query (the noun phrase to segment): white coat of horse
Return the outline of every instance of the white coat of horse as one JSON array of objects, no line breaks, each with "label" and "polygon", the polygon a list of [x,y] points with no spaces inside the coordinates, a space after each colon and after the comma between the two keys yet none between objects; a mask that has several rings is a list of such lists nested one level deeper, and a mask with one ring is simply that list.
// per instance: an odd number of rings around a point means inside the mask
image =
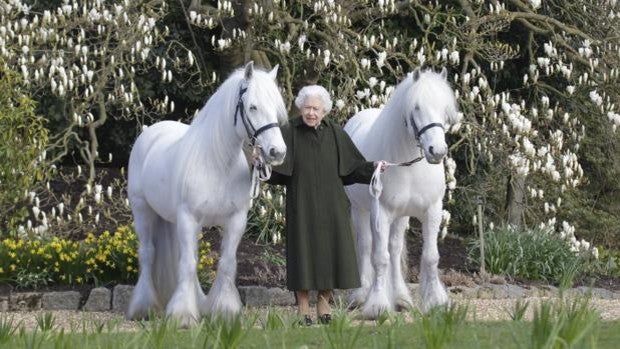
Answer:
[{"label": "white coat of horse", "polygon": [[[235,282],[237,264],[236,251],[245,227],[251,199],[251,172],[242,149],[243,142],[255,143],[260,148],[262,159],[268,164],[280,164],[287,150],[277,123],[286,123],[287,117],[284,102],[276,84],[277,67],[270,72],[255,70],[251,61],[244,68],[233,73],[217,90],[199,112],[190,125],[172,121],[159,122],[145,129],[136,140],[130,155],[128,173],[128,194],[139,242],[140,273],[126,315],[130,319],[146,318],[151,312],[158,313],[164,311],[183,327],[193,325],[205,314],[229,316],[239,313],[242,306]],[[207,296],[202,292],[197,276],[198,250],[198,234],[203,226],[219,226],[223,228],[221,249],[216,278]]]},{"label": "white coat of horse", "polygon": [[382,191],[376,200],[370,195],[368,186],[354,185],[346,189],[352,205],[351,213],[356,239],[361,288],[354,290],[350,300],[353,305],[362,306],[362,313],[367,318],[375,318],[382,312],[395,310],[397,306],[408,307],[413,305],[412,298],[405,282],[401,264],[401,255],[405,246],[404,234],[410,217],[415,217],[422,223],[423,247],[420,269],[421,310],[426,311],[435,306],[449,304],[449,298],[438,274],[439,255],[437,241],[443,210],[442,202],[445,190],[445,177],[443,159],[448,150],[445,138],[445,130],[460,119],[454,94],[447,81],[447,72],[444,67],[441,73],[417,69],[398,85],[383,109],[365,109],[350,119],[344,128],[359,149],[367,159],[383,159],[391,163],[405,163],[417,158],[421,160],[408,166],[387,167],[382,175]]}]

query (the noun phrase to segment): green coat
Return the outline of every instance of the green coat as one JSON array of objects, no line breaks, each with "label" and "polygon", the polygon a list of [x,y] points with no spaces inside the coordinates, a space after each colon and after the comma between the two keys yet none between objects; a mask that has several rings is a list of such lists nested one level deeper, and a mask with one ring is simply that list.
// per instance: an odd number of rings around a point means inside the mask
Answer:
[{"label": "green coat", "polygon": [[325,118],[317,129],[306,126],[300,116],[290,120],[289,124],[281,128],[287,147],[287,153],[283,164],[274,168],[269,183],[286,185],[286,225],[287,287],[291,290],[312,290],[345,289],[361,287],[350,220],[350,203],[344,189],[344,185],[359,183],[369,184],[375,164],[366,160],[340,126]]}]

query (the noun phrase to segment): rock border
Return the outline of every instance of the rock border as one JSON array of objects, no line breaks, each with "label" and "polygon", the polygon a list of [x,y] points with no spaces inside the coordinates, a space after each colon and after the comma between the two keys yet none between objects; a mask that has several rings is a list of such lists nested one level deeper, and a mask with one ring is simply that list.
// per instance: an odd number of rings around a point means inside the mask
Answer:
[{"label": "rock border", "polygon": [[[0,296],[0,312],[15,311],[65,310],[98,311],[110,311],[118,313],[125,312],[134,286],[128,285],[117,285],[111,290],[104,287],[93,288],[85,298],[77,291],[49,292],[12,292],[5,296]],[[555,297],[559,296],[559,290],[552,286],[522,286],[507,284],[492,284],[488,283],[471,287],[463,286],[452,286],[447,288],[452,299],[514,299],[534,297]],[[247,306],[295,306],[295,298],[293,292],[278,287],[248,286],[239,286],[238,288],[242,302]],[[581,296],[589,296],[595,299],[620,299],[620,292],[597,288],[590,288],[582,286],[566,290],[565,294],[570,297]],[[335,301],[345,303],[349,292],[345,290],[335,290]],[[408,284],[415,302],[419,302],[419,284]],[[316,300],[316,294],[311,293],[311,301]]]}]

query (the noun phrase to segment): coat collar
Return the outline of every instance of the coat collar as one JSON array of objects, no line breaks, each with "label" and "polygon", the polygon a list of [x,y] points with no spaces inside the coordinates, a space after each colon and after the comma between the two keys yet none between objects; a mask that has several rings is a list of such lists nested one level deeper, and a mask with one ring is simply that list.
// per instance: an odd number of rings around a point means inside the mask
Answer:
[{"label": "coat collar", "polygon": [[[303,126],[308,127],[303,121],[302,117],[300,115],[289,120],[289,123],[294,127],[298,127]],[[326,127],[330,127],[332,122],[325,118],[321,121],[321,126],[320,124],[319,129]]]}]

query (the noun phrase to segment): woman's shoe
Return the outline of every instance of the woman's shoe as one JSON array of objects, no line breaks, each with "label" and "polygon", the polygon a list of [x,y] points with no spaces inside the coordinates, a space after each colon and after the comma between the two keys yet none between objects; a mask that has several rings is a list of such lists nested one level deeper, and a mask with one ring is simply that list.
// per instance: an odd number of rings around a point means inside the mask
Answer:
[{"label": "woman's shoe", "polygon": [[319,316],[318,317],[318,321],[320,324],[324,324],[326,325],[330,323],[332,319],[331,314],[324,314]]},{"label": "woman's shoe", "polygon": [[303,315],[303,319],[301,320],[299,320],[299,325],[302,326],[312,326],[313,324],[312,317],[311,319],[310,315]]}]

